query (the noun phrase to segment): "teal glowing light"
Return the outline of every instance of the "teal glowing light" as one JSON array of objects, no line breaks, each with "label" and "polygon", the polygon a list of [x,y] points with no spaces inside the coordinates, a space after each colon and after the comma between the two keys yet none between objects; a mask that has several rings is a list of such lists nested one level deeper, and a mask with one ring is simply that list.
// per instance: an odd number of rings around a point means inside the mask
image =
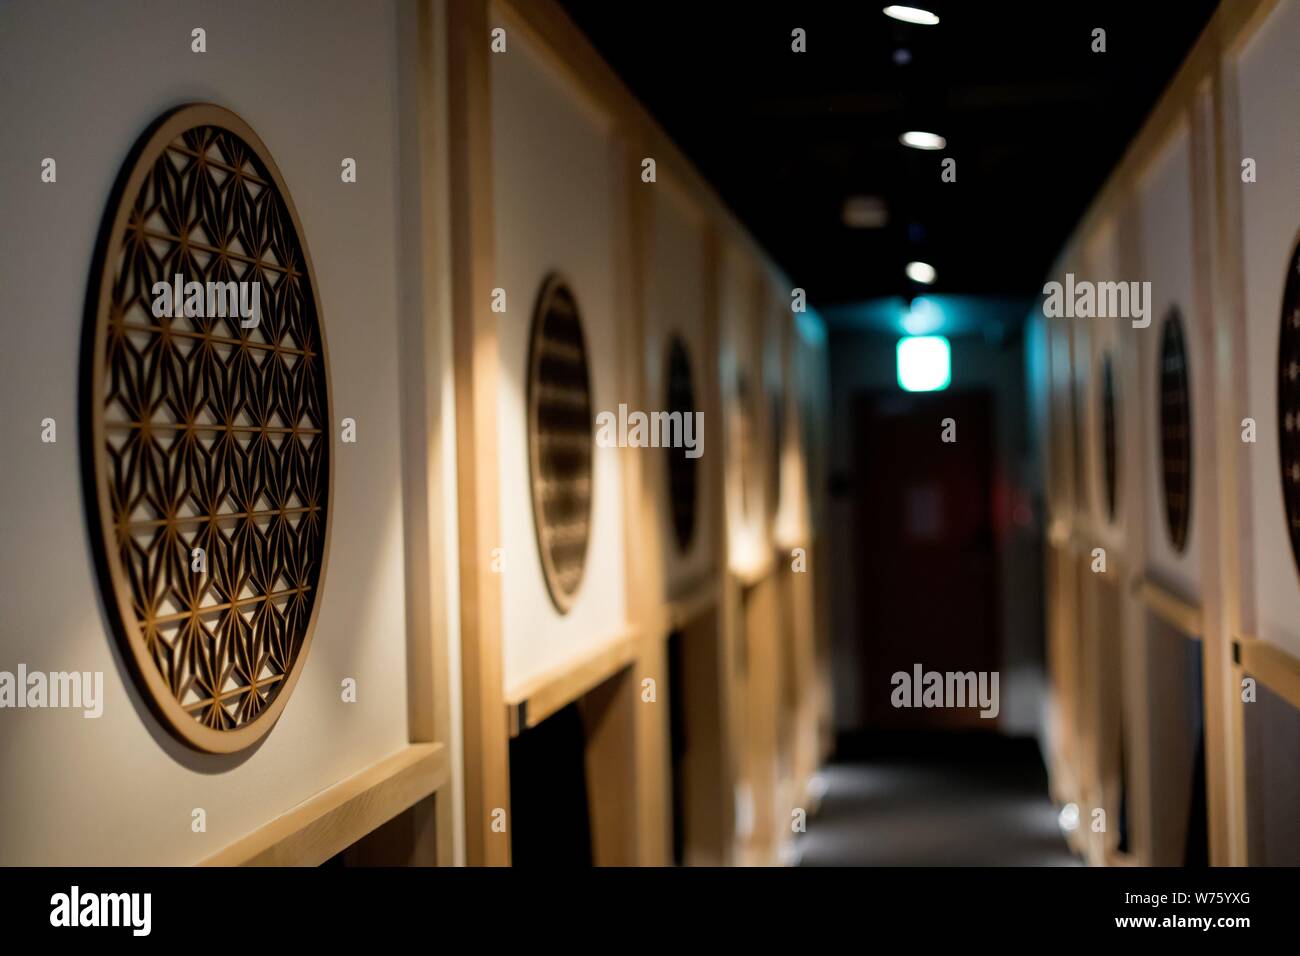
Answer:
[{"label": "teal glowing light", "polygon": [[897,376],[900,387],[906,391],[915,392],[939,391],[947,388],[951,381],[951,351],[948,339],[938,335],[906,336],[897,342]]}]

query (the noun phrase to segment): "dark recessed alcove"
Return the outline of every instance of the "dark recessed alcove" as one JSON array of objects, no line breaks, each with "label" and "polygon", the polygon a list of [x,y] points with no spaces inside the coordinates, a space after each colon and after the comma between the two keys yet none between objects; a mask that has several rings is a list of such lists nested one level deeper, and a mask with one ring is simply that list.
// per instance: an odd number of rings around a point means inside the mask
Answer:
[{"label": "dark recessed alcove", "polygon": [[1253,866],[1300,866],[1300,763],[1300,710],[1261,682],[1257,682],[1255,701],[1243,704],[1248,835],[1248,861]]},{"label": "dark recessed alcove", "polygon": [[585,758],[586,736],[582,715],[577,704],[572,703],[513,739],[509,747],[511,808],[509,817],[512,861],[515,866],[583,867],[593,865],[593,854]]}]

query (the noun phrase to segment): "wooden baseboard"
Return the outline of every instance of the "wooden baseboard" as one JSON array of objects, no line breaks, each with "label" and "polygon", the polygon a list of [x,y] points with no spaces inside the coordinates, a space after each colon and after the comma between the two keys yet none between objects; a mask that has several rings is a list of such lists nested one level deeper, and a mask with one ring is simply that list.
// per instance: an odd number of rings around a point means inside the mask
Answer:
[{"label": "wooden baseboard", "polygon": [[446,748],[440,743],[412,744],[388,758],[324,790],[203,861],[202,866],[317,866],[440,788],[448,779]]}]

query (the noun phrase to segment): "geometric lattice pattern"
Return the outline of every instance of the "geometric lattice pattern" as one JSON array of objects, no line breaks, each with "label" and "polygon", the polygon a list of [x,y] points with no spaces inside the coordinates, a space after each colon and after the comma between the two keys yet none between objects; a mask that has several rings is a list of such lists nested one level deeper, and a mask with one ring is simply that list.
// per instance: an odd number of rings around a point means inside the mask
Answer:
[{"label": "geometric lattice pattern", "polygon": [[1115,520],[1117,507],[1117,413],[1113,362],[1110,353],[1103,357],[1101,371],[1101,424],[1103,480],[1107,518],[1111,521]]},{"label": "geometric lattice pattern", "polygon": [[1280,327],[1278,393],[1279,449],[1284,504],[1293,556],[1300,566],[1300,244],[1292,253],[1285,282]]},{"label": "geometric lattice pattern", "polygon": [[583,579],[589,538],[593,480],[593,418],[587,355],[578,307],[571,291],[557,275],[548,276],[538,296],[531,332],[527,392],[528,433],[535,526],[544,576],[552,602],[562,614],[568,611]]},{"label": "geometric lattice pattern", "polygon": [[[238,731],[268,712],[300,662],[313,619],[325,556],[330,483],[329,396],[325,352],[310,265],[291,205],[261,141],[212,123],[214,107],[199,107],[205,125],[171,124],[177,132],[142,153],[107,242],[95,360],[99,402],[94,436],[102,523],[124,633],[149,690],[174,702],[159,701],[185,740],[200,740],[185,721],[218,733]],[[244,328],[240,316],[155,318],[153,285],[180,274],[185,282],[260,283],[260,322]],[[225,750],[208,734],[199,746]],[[206,555],[206,571],[195,560],[194,548]]]},{"label": "geometric lattice pattern", "polygon": [[[697,509],[698,458],[686,456],[686,448],[666,450],[671,515],[675,540],[679,550],[684,552],[688,549],[695,530]],[[669,347],[667,363],[667,411],[671,414],[680,414],[684,428],[689,416],[693,424],[696,407],[691,365],[685,345],[680,337],[673,336]]]},{"label": "geometric lattice pattern", "polygon": [[1168,535],[1175,551],[1181,552],[1186,548],[1191,510],[1192,447],[1189,369],[1181,317],[1175,307],[1165,319],[1162,329],[1159,378],[1161,455],[1163,486]]}]

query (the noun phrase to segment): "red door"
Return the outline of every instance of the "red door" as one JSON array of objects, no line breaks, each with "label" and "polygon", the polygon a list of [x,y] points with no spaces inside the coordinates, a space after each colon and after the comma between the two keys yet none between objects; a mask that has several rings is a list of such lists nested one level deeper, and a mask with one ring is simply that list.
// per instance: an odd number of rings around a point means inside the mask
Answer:
[{"label": "red door", "polygon": [[[935,393],[864,393],[856,399],[856,478],[860,577],[857,600],[863,667],[863,719],[868,726],[901,728],[996,727],[996,718],[980,718],[980,707],[894,707],[895,673],[914,675],[919,664],[924,672],[996,672],[999,666],[996,557],[993,512],[994,440],[989,392],[982,390],[951,390]],[[948,418],[955,441],[943,441]]]}]

